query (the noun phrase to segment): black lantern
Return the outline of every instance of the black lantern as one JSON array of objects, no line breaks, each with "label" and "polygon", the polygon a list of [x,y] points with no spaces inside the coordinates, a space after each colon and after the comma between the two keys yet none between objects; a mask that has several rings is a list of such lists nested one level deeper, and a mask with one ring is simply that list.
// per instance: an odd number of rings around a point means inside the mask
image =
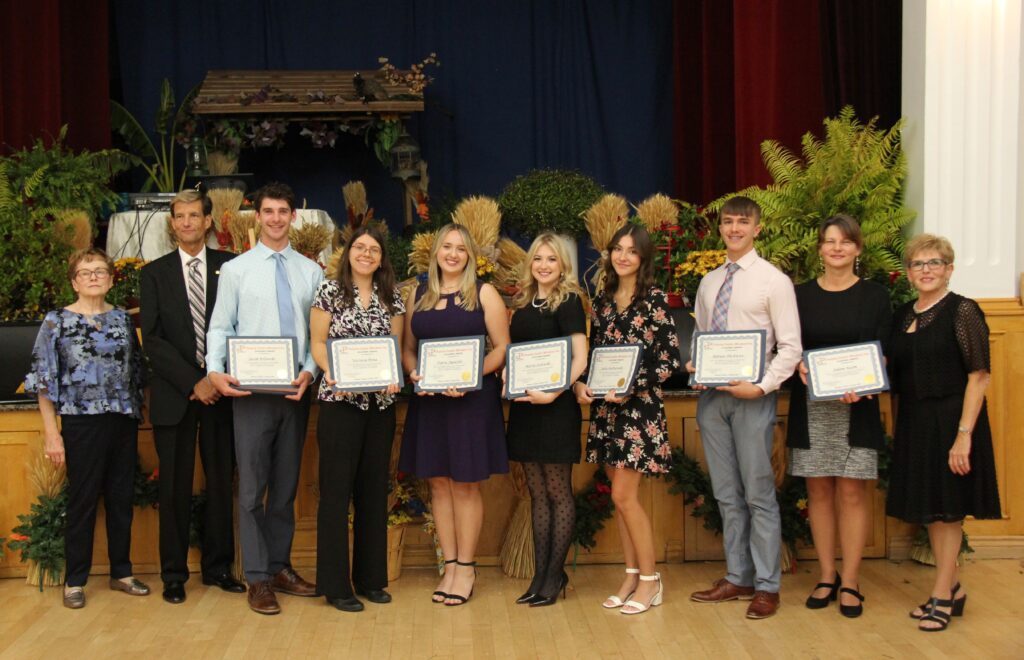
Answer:
[{"label": "black lantern", "polygon": [[420,150],[417,143],[404,129],[390,150],[391,164],[391,176],[404,180],[419,176]]},{"label": "black lantern", "polygon": [[207,165],[207,154],[205,144],[202,138],[197,135],[193,135],[188,145],[186,155],[186,166],[189,177],[196,177],[203,176],[208,174]]}]

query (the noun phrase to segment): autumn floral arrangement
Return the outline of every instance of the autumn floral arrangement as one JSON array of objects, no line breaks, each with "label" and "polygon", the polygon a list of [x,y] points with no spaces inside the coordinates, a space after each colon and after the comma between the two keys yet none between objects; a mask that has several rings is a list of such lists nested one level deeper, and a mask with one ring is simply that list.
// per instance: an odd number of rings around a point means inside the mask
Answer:
[{"label": "autumn floral arrangement", "polygon": [[139,308],[141,268],[148,262],[136,257],[123,257],[114,262],[113,284],[107,298],[110,303],[134,313]]},{"label": "autumn floral arrangement", "polygon": [[381,66],[380,73],[386,81],[394,85],[407,85],[413,94],[422,95],[424,90],[435,79],[425,73],[425,69],[429,66],[441,67],[441,63],[435,52],[432,52],[420,62],[412,64],[409,71],[400,71],[391,63],[388,57],[381,56],[377,59]]}]

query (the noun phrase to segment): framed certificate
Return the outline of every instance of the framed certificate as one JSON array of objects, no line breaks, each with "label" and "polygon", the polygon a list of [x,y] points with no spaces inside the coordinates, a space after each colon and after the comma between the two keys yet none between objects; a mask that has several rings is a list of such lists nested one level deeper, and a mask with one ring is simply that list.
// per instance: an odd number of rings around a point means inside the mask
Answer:
[{"label": "framed certificate", "polygon": [[700,332],[694,334],[692,359],[695,372],[692,379],[693,383],[711,387],[727,385],[732,381],[747,381],[757,384],[763,377],[765,369],[766,345],[766,330],[752,330],[748,331]]},{"label": "framed certificate", "polygon": [[376,336],[374,337],[340,338],[329,339],[327,343],[328,355],[331,376],[336,382],[333,390],[347,392],[366,392],[382,390],[395,383],[400,388],[405,384],[399,358],[398,338],[394,336]]},{"label": "framed certificate", "polygon": [[415,391],[440,392],[452,386],[459,391],[481,390],[484,353],[484,335],[442,339],[421,340],[419,344],[417,372],[421,379],[416,383]]},{"label": "framed certificate", "polygon": [[804,362],[808,370],[808,399],[815,401],[840,399],[846,392],[854,392],[860,395],[874,394],[890,389],[879,341],[862,343],[805,351],[803,356]]},{"label": "framed certificate", "polygon": [[297,341],[296,337],[248,337],[236,336],[227,338],[227,372],[239,381],[238,389],[256,391],[293,393],[298,390],[291,384],[297,376],[297,365],[296,361]]},{"label": "framed certificate", "polygon": [[595,396],[603,396],[611,391],[620,396],[632,392],[636,375],[639,369],[643,353],[643,344],[623,344],[619,345],[596,347],[591,352],[587,385]]},{"label": "framed certificate", "polygon": [[523,342],[508,345],[506,353],[507,376],[506,380],[505,397],[510,399],[526,396],[526,389],[548,392],[565,390],[569,384],[569,374],[572,358],[571,337],[561,337],[557,339]]}]

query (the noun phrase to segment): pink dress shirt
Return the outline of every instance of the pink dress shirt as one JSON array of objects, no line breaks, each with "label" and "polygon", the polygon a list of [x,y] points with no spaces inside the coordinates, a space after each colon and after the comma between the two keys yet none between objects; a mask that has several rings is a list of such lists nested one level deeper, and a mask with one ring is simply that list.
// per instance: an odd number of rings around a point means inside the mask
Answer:
[{"label": "pink dress shirt", "polygon": [[[733,285],[728,314],[728,330],[753,330],[762,329],[766,331],[767,368],[764,377],[758,385],[766,394],[777,390],[783,382],[792,375],[801,358],[802,350],[799,317],[793,284],[788,277],[767,261],[759,257],[756,250],[752,250],[735,262],[740,266],[733,276]],[[727,262],[702,278],[697,292],[695,310],[697,332],[709,330],[716,297],[726,277]],[[778,351],[773,357],[773,347]]]}]

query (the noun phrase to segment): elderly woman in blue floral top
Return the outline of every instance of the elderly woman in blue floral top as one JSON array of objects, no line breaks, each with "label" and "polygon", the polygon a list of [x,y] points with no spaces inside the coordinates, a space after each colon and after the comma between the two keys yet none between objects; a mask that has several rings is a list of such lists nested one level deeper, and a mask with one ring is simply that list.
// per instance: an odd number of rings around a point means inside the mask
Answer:
[{"label": "elderly woman in blue floral top", "polygon": [[110,588],[134,595],[148,595],[149,587],[134,578],[130,556],[130,533],[133,514],[134,478],[137,460],[137,428],[142,415],[143,362],[136,332],[128,313],[107,303],[105,298],[112,285],[113,263],[100,249],[90,248],[74,253],[69,260],[68,276],[79,298],[69,306],[48,312],[41,326],[34,348],[32,369],[25,379],[25,391],[37,394],[44,428],[44,453],[56,466],[67,464],[68,496],[65,532],[66,573],[63,603],[74,610],[85,606],[84,586],[91,568],[97,501],[102,492],[105,504],[108,553],[110,566]]},{"label": "elderly woman in blue floral top", "polygon": [[619,608],[622,614],[639,614],[661,603],[663,590],[659,573],[655,572],[655,552],[651,522],[639,501],[638,492],[641,475],[667,473],[671,466],[671,449],[668,442],[661,386],[681,365],[678,340],[664,293],[653,285],[653,247],[649,234],[641,225],[625,224],[611,239],[604,268],[605,290],[595,299],[591,319],[590,348],[621,344],[643,344],[643,358],[631,393],[621,397],[611,393],[597,400],[583,379],[573,386],[580,403],[593,404],[586,453],[588,462],[603,464],[612,484],[612,497],[626,565],[626,576],[618,592],[603,601],[604,608]]},{"label": "elderly woman in blue floral top", "polygon": [[[374,393],[340,393],[333,390],[336,374],[331,373],[327,347],[327,339],[394,335],[401,342],[405,309],[386,250],[386,243],[380,231],[370,224],[356,229],[346,244],[339,263],[337,278],[322,281],[314,299],[310,317],[312,355],[325,374],[319,389],[319,417],[318,421],[320,502],[318,512],[317,587],[331,605],[342,611],[357,612],[365,609],[357,594],[375,603],[387,603],[392,599],[387,590],[387,522],[388,470],[395,427],[394,399],[399,387],[395,384]],[[349,574],[348,517],[350,501],[354,502],[354,537],[351,579]]]}]

